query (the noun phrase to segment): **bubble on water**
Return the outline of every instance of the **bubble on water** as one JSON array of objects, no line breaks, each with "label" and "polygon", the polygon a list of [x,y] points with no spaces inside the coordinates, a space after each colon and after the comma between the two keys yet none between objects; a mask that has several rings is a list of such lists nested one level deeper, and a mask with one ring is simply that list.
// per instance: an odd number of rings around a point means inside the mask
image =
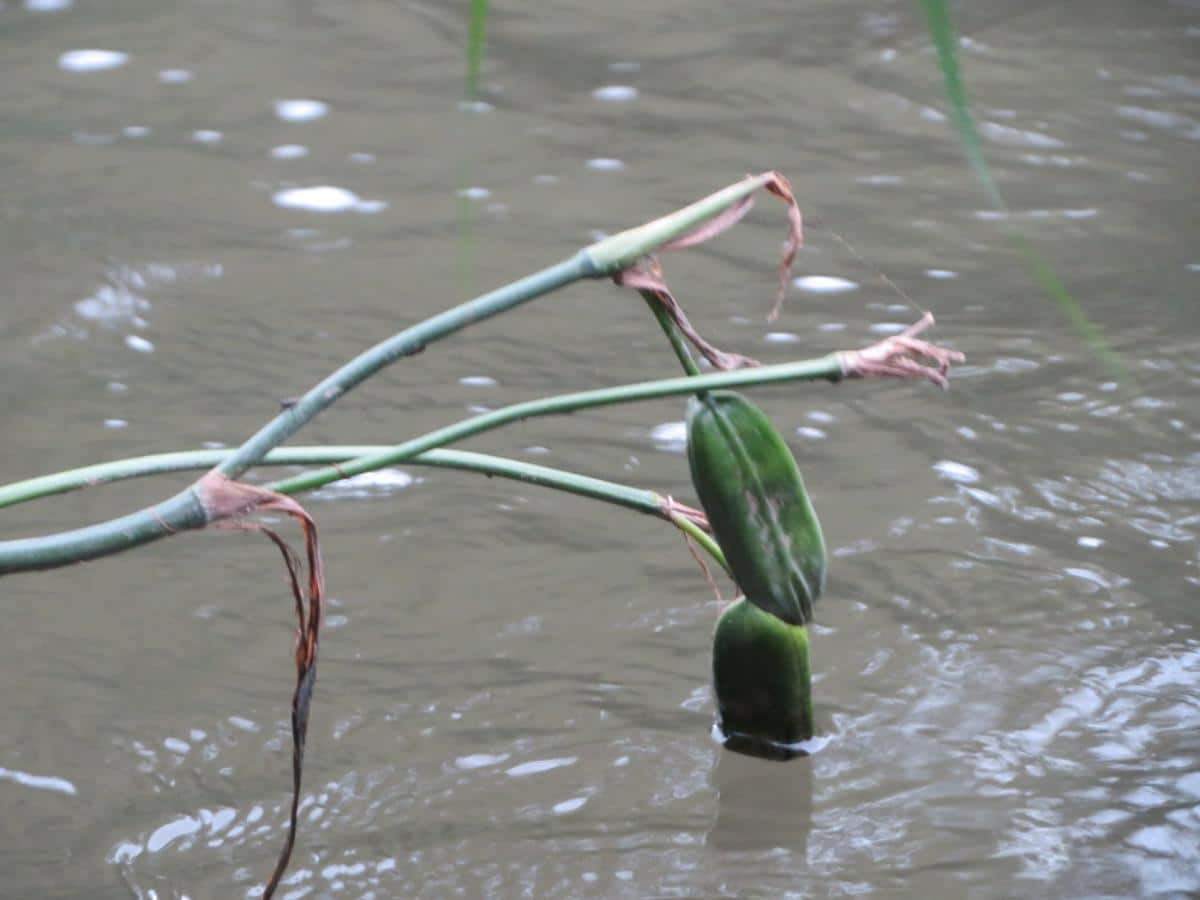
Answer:
[{"label": "bubble on water", "polygon": [[214,130],[205,129],[201,129],[192,132],[192,138],[195,142],[208,145],[214,145],[220,142],[223,138],[222,132]]},{"label": "bubble on water", "polygon": [[812,440],[818,440],[823,439],[827,436],[825,431],[819,428],[808,426],[801,426],[796,429],[796,434],[801,437]]},{"label": "bubble on water", "polygon": [[505,771],[510,777],[519,778],[539,774],[559,768],[575,764],[579,759],[574,756],[542,759],[516,765]]},{"label": "bubble on water", "polygon": [[806,414],[806,419],[823,424],[830,424],[836,421],[835,416],[827,412],[819,410],[813,410]]},{"label": "bubble on water", "polygon": [[132,126],[127,126],[122,129],[122,135],[128,138],[137,139],[146,137],[151,133],[151,129],[145,126],[130,125]]},{"label": "bubble on water", "polygon": [[154,353],[155,347],[151,341],[140,336],[131,334],[126,336],[124,340],[126,346],[135,351],[142,353]]},{"label": "bubble on water", "polygon": [[478,753],[458,757],[455,761],[455,765],[461,769],[468,770],[482,768],[499,764],[508,760],[509,754],[505,753],[497,754]]},{"label": "bubble on water", "polygon": [[875,323],[869,326],[869,330],[873,333],[886,335],[899,333],[905,330],[908,326],[902,323],[883,322],[885,323]]},{"label": "bubble on water", "polygon": [[491,377],[482,375],[475,375],[473,376],[465,376],[459,379],[460,384],[466,386],[473,386],[492,387],[498,384],[497,380]]},{"label": "bubble on water", "polygon": [[158,79],[161,83],[168,84],[180,84],[187,83],[193,80],[195,76],[193,72],[189,70],[181,68],[169,68],[158,71]]},{"label": "bubble on water", "polygon": [[961,484],[974,484],[980,480],[980,473],[972,467],[965,464],[947,460],[941,460],[933,465],[933,469],[944,479]]},{"label": "bubble on water", "polygon": [[174,737],[168,737],[163,742],[164,747],[174,753],[182,755],[188,753],[191,749],[189,744],[182,740]]},{"label": "bubble on water", "polygon": [[634,87],[626,85],[606,85],[595,89],[592,93],[592,97],[598,101],[614,103],[628,102],[638,98],[638,90]]},{"label": "bubble on water", "polygon": [[388,208],[388,202],[380,200],[361,200],[354,206],[354,211],[364,214],[376,214]]},{"label": "bubble on water", "polygon": [[1077,540],[1077,544],[1081,547],[1091,549],[1100,548],[1105,542],[1102,538],[1091,536],[1080,536]]},{"label": "bubble on water", "polygon": [[625,169],[625,163],[619,159],[602,157],[600,158],[593,158],[586,161],[586,166],[590,169],[597,171],[617,171]]},{"label": "bubble on water", "polygon": [[862,176],[856,179],[859,183],[876,186],[885,186],[903,184],[904,178],[899,175],[881,173],[866,176]]},{"label": "bubble on water", "polygon": [[477,200],[488,199],[491,195],[491,191],[485,187],[473,186],[458,190],[456,195],[462,198]]},{"label": "bubble on water", "polygon": [[313,99],[286,99],[276,101],[274,107],[276,116],[282,120],[295,123],[312,121],[323,117],[329,112],[329,106],[325,102]]},{"label": "bubble on water", "polygon": [[793,280],[793,285],[797,288],[808,293],[825,294],[836,294],[848,292],[856,289],[860,286],[856,282],[836,276],[813,275],[799,277]]},{"label": "bubble on water", "polygon": [[306,188],[293,188],[280,191],[273,195],[273,201],[276,205],[284,208],[304,210],[323,213],[339,213],[353,210],[362,200],[351,191],[335,186],[323,185]]},{"label": "bubble on water", "polygon": [[796,343],[800,341],[800,336],[791,332],[768,332],[764,339],[769,343],[785,344],[792,343]]},{"label": "bubble on water", "polygon": [[376,162],[376,156],[373,154],[365,152],[354,152],[348,155],[348,159],[352,162],[358,164],[370,164]]},{"label": "bubble on water", "polygon": [[123,52],[103,49],[78,49],[65,52],[59,57],[58,64],[61,69],[72,72],[81,73],[109,70],[123,66],[129,61],[129,55]]},{"label": "bubble on water", "polygon": [[552,810],[555,814],[561,815],[576,811],[584,806],[587,802],[587,797],[575,797],[553,805]]},{"label": "bubble on water", "polygon": [[848,326],[844,323],[840,323],[832,322],[830,323],[824,323],[818,326],[818,331],[830,333],[845,331]]},{"label": "bubble on water", "polygon": [[286,144],[277,146],[271,149],[270,154],[273,158],[281,160],[286,160],[302,158],[308,155],[309,151],[306,146],[295,144]]},{"label": "bubble on water", "polygon": [[74,796],[78,793],[75,785],[68,780],[53,776],[42,776],[0,767],[0,780],[8,780],[26,787],[57,792]]},{"label": "bubble on water", "polygon": [[147,840],[145,849],[154,854],[179,839],[193,834],[201,829],[201,823],[196,818],[184,815],[156,829]]},{"label": "bubble on water", "polygon": [[55,12],[65,10],[72,6],[74,0],[25,0],[24,7],[27,11],[43,13],[50,12]]},{"label": "bubble on water", "polygon": [[118,430],[126,428],[128,425],[128,421],[123,419],[115,418],[109,418],[104,420],[103,425],[106,429],[113,430]]},{"label": "bubble on water", "polygon": [[958,277],[958,273],[952,270],[940,269],[926,269],[924,273],[929,278],[937,280],[946,280],[953,279]]},{"label": "bubble on water", "polygon": [[458,103],[458,107],[459,111],[476,114],[486,114],[494,111],[494,106],[486,101],[478,100],[465,100]]}]

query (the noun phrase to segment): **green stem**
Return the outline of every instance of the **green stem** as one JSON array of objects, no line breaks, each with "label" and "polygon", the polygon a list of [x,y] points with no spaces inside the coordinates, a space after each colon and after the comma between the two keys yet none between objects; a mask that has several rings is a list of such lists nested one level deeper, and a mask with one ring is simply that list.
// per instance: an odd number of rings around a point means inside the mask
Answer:
[{"label": "green stem", "polygon": [[[419,353],[432,342],[578,280],[614,275],[665,243],[691,231],[766,183],[769,174],[744,179],[666,216],[599,241],[559,263],[427,319],[370,348],[334,372],[262,428],[221,463],[216,472],[234,480],[336,400],[387,365],[403,357]],[[205,527],[210,517],[194,484],[165,501],[109,521],[56,534],[0,542],[0,575],[23,571],[42,570],[109,555],[160,539],[180,531]]]},{"label": "green stem", "polygon": [[640,291],[642,295],[668,339],[675,354],[686,373],[693,376],[702,374],[683,336],[662,305],[650,291]]},{"label": "green stem", "polygon": [[778,383],[787,381],[840,380],[844,374],[837,353],[812,360],[705,375],[658,380],[551,397],[515,404],[469,418],[397,445],[383,452],[369,454],[339,466],[319,469],[268,485],[270,489],[285,493],[309,490],[345,477],[407,461],[429,449],[444,446],[516,421],[536,417],[691,393],[725,387]]},{"label": "green stem", "polygon": [[[724,569],[726,562],[712,538],[687,518],[670,511],[667,499],[655,492],[548,467],[481,453],[453,450],[429,450],[410,460],[411,464],[474,472],[541,486],[608,503],[667,520],[704,547]],[[235,451],[227,449],[213,449],[172,452],[125,459],[74,469],[0,486],[0,508],[11,506],[78,489],[146,476],[207,469],[220,463]],[[389,449],[379,444],[277,448],[269,452],[259,465],[297,465],[334,464]]]}]

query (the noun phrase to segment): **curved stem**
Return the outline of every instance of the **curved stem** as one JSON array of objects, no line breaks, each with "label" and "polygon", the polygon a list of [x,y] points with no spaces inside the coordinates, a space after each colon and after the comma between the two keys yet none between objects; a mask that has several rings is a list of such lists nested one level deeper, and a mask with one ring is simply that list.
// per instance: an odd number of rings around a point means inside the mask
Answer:
[{"label": "curved stem", "polygon": [[[454,450],[429,450],[410,460],[411,464],[466,471],[514,480],[601,501],[667,520],[698,543],[724,568],[726,564],[720,549],[706,532],[684,516],[670,512],[666,498],[655,492],[553,468],[487,454]],[[228,449],[213,449],[170,452],[103,463],[0,486],[0,508],[92,486],[140,477],[185,471],[204,470],[221,463],[235,451]],[[324,463],[337,463],[390,449],[379,445],[342,445],[278,448],[269,452],[260,465],[310,465]]]},{"label": "curved stem", "polygon": [[469,418],[397,445],[383,452],[369,454],[333,468],[322,468],[267,485],[272,490],[289,493],[316,488],[344,477],[404,462],[429,449],[441,447],[512,422],[534,417],[572,412],[596,407],[634,402],[724,387],[797,381],[822,380],[839,381],[844,375],[839,353],[812,360],[705,375],[672,378],[557,396],[515,404]]},{"label": "curved stem", "polygon": [[[738,182],[670,214],[592,244],[559,263],[423,321],[374,346],[346,364],[302,396],[293,406],[271,420],[219,465],[218,474],[230,479],[237,478],[337,399],[392,361],[421,352],[427,344],[577,280],[617,274],[642,256],[704,224],[779,176],[768,173]],[[0,542],[0,575],[23,571],[42,570],[109,555],[163,538],[179,531],[204,527],[211,518],[194,484],[163,502],[102,523],[45,536]]]}]

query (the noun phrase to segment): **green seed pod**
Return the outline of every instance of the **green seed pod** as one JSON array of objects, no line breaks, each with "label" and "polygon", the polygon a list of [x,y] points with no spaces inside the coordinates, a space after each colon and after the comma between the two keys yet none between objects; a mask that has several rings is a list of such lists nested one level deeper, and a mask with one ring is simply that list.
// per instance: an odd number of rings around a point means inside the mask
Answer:
[{"label": "green seed pod", "polygon": [[811,677],[806,626],[789,625],[740,597],[723,612],[716,627],[713,648],[713,677],[720,727],[730,749],[776,758],[786,758],[798,752],[788,746],[813,737],[813,717],[811,701]]},{"label": "green seed pod", "polygon": [[793,626],[811,622],[813,605],[824,586],[827,554],[820,526],[794,459],[786,443],[763,412],[740,395],[732,392],[709,392],[688,402],[688,454],[693,483],[717,541],[724,553],[735,581],[751,602]]}]

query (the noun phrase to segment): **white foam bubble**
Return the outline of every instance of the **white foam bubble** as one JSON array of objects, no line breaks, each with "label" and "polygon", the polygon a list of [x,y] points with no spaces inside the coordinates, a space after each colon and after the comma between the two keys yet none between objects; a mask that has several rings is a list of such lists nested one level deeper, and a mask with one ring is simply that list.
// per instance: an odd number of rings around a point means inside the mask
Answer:
[{"label": "white foam bubble", "polygon": [[1077,540],[1077,544],[1081,547],[1091,549],[1100,548],[1105,542],[1102,538],[1091,536],[1080,536]]},{"label": "white foam bubble", "polygon": [[64,53],[59,57],[58,64],[61,69],[72,72],[81,73],[109,70],[123,66],[129,61],[129,55],[123,52],[103,49],[76,49]]},{"label": "white foam bubble", "polygon": [[800,342],[800,336],[791,332],[768,332],[764,339],[769,343],[786,344]]},{"label": "white foam bubble", "polygon": [[539,774],[559,768],[575,764],[579,758],[574,756],[569,757],[553,758],[537,760],[517,765],[506,770],[506,774],[513,778],[527,777],[532,775]]},{"label": "white foam bubble", "polygon": [[308,155],[309,151],[306,146],[295,144],[286,144],[273,147],[269,153],[273,158],[281,160],[286,160],[302,158]]},{"label": "white foam bubble", "polygon": [[197,143],[209,145],[214,145],[221,142],[223,138],[222,132],[209,129],[200,129],[192,132],[192,139]]},{"label": "white foam bubble", "polygon": [[50,12],[55,12],[65,10],[72,6],[73,0],[25,0],[24,7],[27,11],[43,13]]},{"label": "white foam bubble", "polygon": [[823,439],[827,436],[825,431],[819,428],[808,426],[801,426],[796,429],[796,434],[801,437],[812,440],[818,440]]},{"label": "white foam bubble", "polygon": [[587,797],[575,797],[553,805],[552,810],[555,814],[561,815],[576,811],[584,806],[587,802]]},{"label": "white foam bubble", "polygon": [[625,168],[625,163],[619,159],[611,158],[593,158],[586,161],[586,166],[590,169],[598,171],[618,171]]},{"label": "white foam bubble", "polygon": [[937,280],[946,280],[953,279],[958,277],[958,273],[951,270],[939,269],[926,269],[924,274],[928,277]]},{"label": "white foam bubble", "polygon": [[21,771],[0,767],[0,780],[8,780],[29,788],[52,791],[74,796],[78,793],[76,788],[72,782],[55,776],[47,776],[35,775]]},{"label": "white foam bubble", "polygon": [[869,326],[869,331],[878,334],[896,334],[905,330],[907,326],[901,323],[882,322],[884,323],[875,323]]},{"label": "white foam bubble", "polygon": [[473,186],[458,190],[456,195],[462,198],[477,200],[488,199],[491,195],[491,191],[485,187]]},{"label": "white foam bubble", "polygon": [[151,129],[145,126],[132,125],[122,128],[122,135],[128,138],[134,139],[138,139],[146,137],[151,133]]},{"label": "white foam bubble", "polygon": [[475,376],[466,376],[459,379],[460,384],[466,386],[477,386],[490,387],[495,386],[499,383],[494,378],[487,376],[477,375]]},{"label": "white foam bubble", "polygon": [[103,425],[106,429],[113,430],[118,430],[126,428],[128,425],[128,421],[123,419],[115,418],[104,419]]},{"label": "white foam bubble", "polygon": [[482,768],[499,764],[506,761],[510,755],[506,753],[496,754],[478,753],[458,757],[455,761],[455,764],[458,768],[466,770]]},{"label": "white foam bubble", "polygon": [[193,80],[195,76],[193,72],[189,70],[180,68],[169,68],[158,71],[158,79],[161,83],[168,84],[180,84],[187,83]]},{"label": "white foam bubble", "polygon": [[343,188],[327,185],[304,188],[296,188],[279,191],[273,197],[273,201],[276,205],[284,208],[304,210],[323,213],[339,213],[354,210],[362,201],[356,194]]},{"label": "white foam bubble", "polygon": [[285,121],[297,123],[311,121],[324,117],[329,112],[329,106],[325,102],[312,99],[286,99],[277,101],[274,105],[276,116]]},{"label": "white foam bubble", "polygon": [[131,334],[126,336],[124,340],[127,347],[137,352],[144,353],[154,353],[155,347],[151,341],[140,336]]},{"label": "white foam bubble", "polygon": [[591,93],[594,99],[604,102],[618,103],[631,101],[637,98],[638,90],[634,87],[626,85],[606,85],[596,89]]},{"label": "white foam bubble", "polygon": [[848,292],[856,289],[860,286],[855,282],[847,279],[835,276],[814,275],[795,278],[792,284],[797,288],[808,293],[827,294],[836,294]]},{"label": "white foam bubble", "polygon": [[948,460],[941,460],[933,465],[934,470],[942,477],[953,482],[963,484],[974,484],[980,480],[980,473],[972,467],[964,464]]},{"label": "white foam bubble", "polygon": [[367,152],[354,152],[348,155],[348,159],[352,162],[358,164],[370,164],[376,161],[375,155]]}]

